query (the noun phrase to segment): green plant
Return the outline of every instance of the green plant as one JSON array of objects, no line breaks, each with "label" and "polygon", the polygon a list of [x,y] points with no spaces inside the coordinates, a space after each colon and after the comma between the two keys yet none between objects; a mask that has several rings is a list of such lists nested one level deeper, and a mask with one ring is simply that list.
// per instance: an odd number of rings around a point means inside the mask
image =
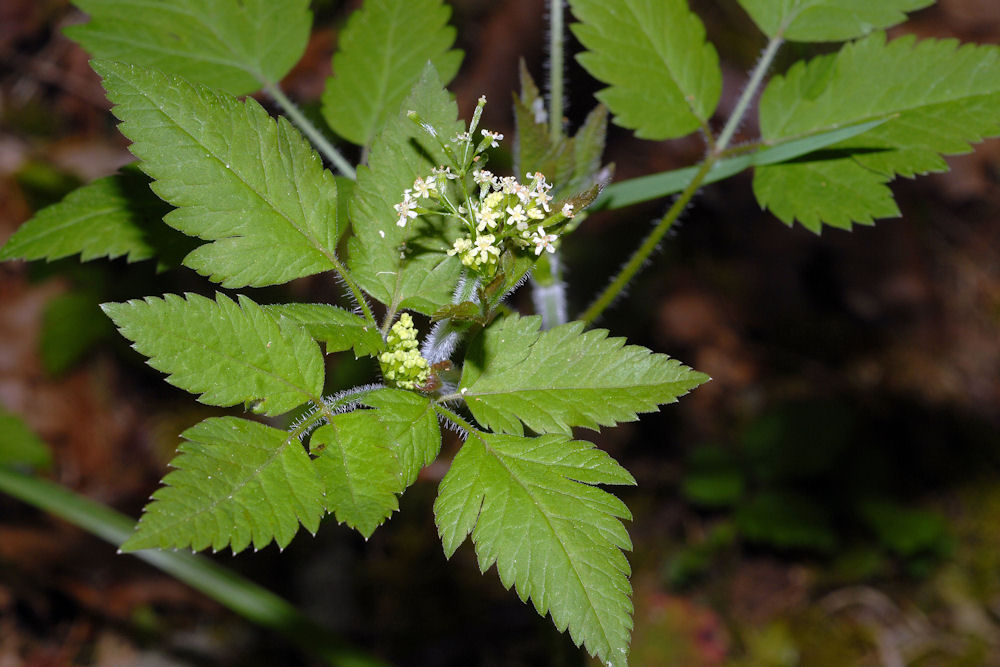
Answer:
[{"label": "green plant", "polygon": [[[176,460],[125,548],[241,549],[289,542],[301,526],[314,532],[326,513],[368,536],[397,509],[397,498],[440,451],[442,423],[465,440],[443,481],[433,510],[447,556],[470,535],[483,571],[495,564],[502,581],[608,665],[626,663],[631,620],[626,506],[598,485],[633,484],[633,477],[593,444],[573,438],[572,428],[611,426],[675,400],[708,378],[669,358],[588,327],[615,301],[701,187],[753,166],[757,200],[789,225],[849,227],[898,214],[887,183],[896,177],[946,169],[942,155],[968,151],[968,143],[1000,132],[1000,50],[945,41],[888,38],[880,31],[933,1],[740,0],[769,41],[738,104],[718,134],[712,122],[723,85],[716,52],[685,0],[571,0],[582,65],[604,85],[597,108],[571,138],[562,121],[563,3],[552,2],[552,64],[548,106],[525,71],[515,109],[520,128],[513,142],[515,176],[500,177],[485,170],[490,151],[503,137],[479,127],[484,98],[467,125],[445,87],[461,63],[442,0],[367,0],[345,25],[321,112],[332,131],[362,149],[357,168],[283,93],[277,83],[301,56],[312,24],[306,0],[78,0],[91,21],[69,32],[92,56],[143,175],[128,171],[83,187],[25,224],[0,251],[0,259],[125,257],[131,261],[155,256],[165,229],[151,213],[168,204],[167,226],[204,242],[185,256],[183,263],[227,290],[275,285],[327,272],[344,286],[347,309],[330,304],[258,304],[247,296],[170,295],[102,306],[119,329],[169,382],[218,407],[242,406],[272,422],[233,416],[209,419],[186,431]],[[568,322],[558,247],[584,220],[587,208],[618,207],[681,193],[625,266],[576,321]],[[601,160],[607,116],[641,138],[661,140],[701,132],[707,153],[696,167],[609,185]],[[761,139],[734,147],[733,139],[784,41],[848,41],[838,52],[798,63],[769,82],[760,100]],[[382,382],[326,392],[324,353],[351,353],[377,362]],[[503,300],[530,276],[538,318],[514,314]],[[264,91],[288,116],[274,119],[253,99],[239,96]]]}]

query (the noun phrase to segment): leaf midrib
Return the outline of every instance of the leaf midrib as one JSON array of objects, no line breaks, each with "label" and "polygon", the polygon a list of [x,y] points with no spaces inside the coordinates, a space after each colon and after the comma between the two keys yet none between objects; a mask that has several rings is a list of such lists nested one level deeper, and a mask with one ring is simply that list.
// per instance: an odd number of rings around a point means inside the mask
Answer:
[{"label": "leaf midrib", "polygon": [[[520,486],[532,502],[568,562],[575,579],[588,602],[590,611],[600,627],[605,644],[611,650],[612,643],[607,629],[590,594],[590,590],[584,583],[575,561],[562,541],[560,534],[550,520],[548,514],[542,509],[542,505],[528,487],[520,479],[508,465],[501,455],[489,446],[488,442],[477,434],[477,437],[493,458],[497,460],[515,483]],[[551,614],[551,602],[548,608]]]},{"label": "leaf midrib", "polygon": [[[122,79],[151,104],[168,120],[179,130],[187,136],[198,146],[205,150],[209,156],[219,164],[225,172],[231,173],[247,190],[254,195],[272,211],[284,220],[330,262],[330,270],[336,269],[338,262],[335,254],[325,248],[319,240],[310,233],[306,233],[299,225],[264,194],[260,192],[247,181],[240,172],[229,167],[224,159],[208,147],[175,119],[155,100],[143,90],[131,83]],[[279,144],[283,143],[287,146],[287,142],[281,142],[280,126],[276,130],[276,139]],[[258,139],[257,143],[259,148],[261,136],[254,127],[253,129]],[[238,238],[240,235],[218,237],[212,241],[224,238]],[[269,115],[264,122],[276,122]]]},{"label": "leaf midrib", "polygon": [[[248,362],[242,357],[236,357],[208,346],[199,339],[189,337],[175,329],[160,326],[158,321],[143,324],[143,330],[153,328],[172,338],[188,343],[195,347],[199,347],[208,353],[236,363],[278,381],[288,387],[305,396],[307,400],[319,405],[323,403],[321,399],[311,391],[295,384],[291,381],[279,375]],[[177,372],[168,372],[169,376],[177,375]],[[161,356],[154,354],[151,358]],[[203,394],[208,392],[200,392]]]},{"label": "leaf midrib", "polygon": [[[161,526],[156,530],[150,531],[150,537],[158,536],[169,530],[173,530],[177,526],[191,523],[191,519],[211,511],[224,501],[232,501],[235,495],[261,475],[263,470],[273,464],[278,457],[296,437],[294,434],[289,434],[282,444],[275,448],[273,452],[257,467],[250,473],[246,475],[225,495],[221,495],[203,508],[168,522],[163,521],[157,525]],[[211,446],[219,446],[226,443],[218,443],[189,440],[193,443]],[[251,542],[255,544],[254,533],[251,525]],[[275,538],[273,527],[272,525],[270,540]],[[230,533],[227,544],[231,544],[232,534]],[[192,542],[194,540],[187,540],[185,544]],[[250,442],[245,444],[253,446]]]}]

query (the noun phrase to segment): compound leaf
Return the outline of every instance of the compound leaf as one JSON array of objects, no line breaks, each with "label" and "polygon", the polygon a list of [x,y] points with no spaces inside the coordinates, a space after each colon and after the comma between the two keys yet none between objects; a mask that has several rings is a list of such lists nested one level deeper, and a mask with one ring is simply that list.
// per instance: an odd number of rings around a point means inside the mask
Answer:
[{"label": "compound leaf", "polygon": [[126,552],[149,548],[190,548],[196,551],[210,547],[216,551],[229,546],[234,554],[251,545],[258,550],[273,540],[283,549],[289,543],[301,524],[314,534],[323,513],[323,488],[310,459],[296,436],[259,423],[233,417],[207,419],[183,433],[178,457],[170,464],[177,469],[167,475],[147,506],[134,534],[122,547]]},{"label": "compound leaf", "polygon": [[457,74],[463,52],[450,49],[455,39],[455,30],[447,24],[452,9],[440,0],[366,0],[361,9],[352,13],[338,40],[338,50],[333,59],[333,76],[329,78],[322,99],[322,112],[329,126],[341,136],[355,144],[367,146],[381,127],[394,114],[419,78],[427,62],[433,63],[445,85]]},{"label": "compound leaf", "polygon": [[393,309],[410,308],[429,315],[451,301],[452,293],[462,269],[459,259],[445,255],[451,244],[442,219],[423,215],[403,228],[396,226],[398,216],[393,207],[402,200],[404,190],[411,187],[417,177],[426,177],[435,166],[449,164],[439,141],[406,116],[407,110],[413,110],[446,141],[463,129],[457,118],[457,107],[443,87],[432,65],[428,63],[420,80],[402,106],[402,112],[388,122],[374,142],[368,165],[359,167],[355,194],[351,206],[351,219],[355,234],[349,243],[351,273],[366,292]]},{"label": "compound leaf", "polygon": [[715,48],[705,41],[705,29],[699,18],[691,12],[685,0],[569,0],[573,13],[580,22],[572,26],[573,32],[588,51],[577,56],[579,62],[593,77],[610,86],[595,95],[614,113],[614,123],[635,131],[637,137],[656,140],[680,137],[706,126],[718,103],[721,92],[721,73]]},{"label": "compound leaf", "polygon": [[852,222],[871,224],[875,218],[899,214],[887,185],[897,175],[909,176],[948,169],[941,156],[971,151],[969,143],[1000,134],[1000,49],[993,46],[962,45],[953,40],[922,40],[905,37],[887,43],[884,33],[876,33],[862,40],[845,45],[841,52],[794,65],[786,75],[773,79],[762,97],[760,114],[762,135],[769,142],[797,136],[835,126],[888,117],[887,122],[797,161],[757,168],[753,185],[759,202],[789,225],[796,220],[817,233],[823,224],[849,229]]},{"label": "compound leaf", "polygon": [[129,263],[172,254],[187,244],[172,236],[184,238],[164,225],[161,220],[171,209],[149,189],[149,178],[137,170],[129,169],[119,174],[99,179],[72,192],[60,202],[44,208],[32,218],[20,226],[0,250],[0,261],[15,259],[32,260],[44,259],[51,261],[78,254],[82,262],[104,257],[112,259],[124,256]]},{"label": "compound leaf", "polygon": [[274,317],[286,317],[302,325],[313,338],[324,343],[328,354],[353,348],[357,356],[376,355],[383,349],[383,342],[377,327],[362,317],[341,308],[326,304],[281,304],[265,306],[265,310]]},{"label": "compound leaf", "polygon": [[787,40],[805,42],[843,41],[863,36],[875,30],[890,27],[906,20],[906,13],[932,5],[935,0],[801,0],[739,0],[739,2],[762,31],[771,38],[781,35]]},{"label": "compound leaf", "polygon": [[441,439],[438,423],[429,399],[402,390],[382,389],[365,395],[361,401],[375,409],[363,409],[335,416],[311,436],[310,447],[314,454],[318,454],[315,464],[326,489],[325,504],[338,520],[356,529],[367,538],[398,508],[397,497],[415,480],[420,468],[434,460],[440,447]]},{"label": "compound leaf", "polygon": [[164,298],[148,297],[144,300],[103,304],[102,308],[137,351],[149,358],[148,365],[167,374],[167,382],[192,393],[201,394],[198,400],[209,405],[224,406],[252,403],[255,411],[268,415],[283,414],[308,401],[318,402],[323,389],[324,367],[320,349],[301,326],[286,318],[276,319],[247,297],[241,295],[238,304],[220,293],[216,301],[194,294],[187,294],[185,298],[168,293]]},{"label": "compound leaf", "polygon": [[96,58],[132,63],[172,74],[236,95],[243,95],[257,91],[266,83],[280,81],[301,57],[306,47],[312,24],[309,0],[74,0],[74,4],[91,16],[88,23],[68,27],[65,32]]},{"label": "compound leaf", "polygon": [[522,434],[522,424],[539,433],[568,433],[572,426],[592,428],[637,419],[636,413],[655,411],[658,405],[671,402],[709,379],[706,375],[696,372],[663,354],[655,354],[640,346],[626,345],[624,338],[607,338],[607,330],[597,329],[584,332],[583,322],[572,322],[541,333],[541,318],[510,316],[488,328],[472,343],[463,372],[460,391],[475,418],[483,425],[495,431]]},{"label": "compound leaf", "polygon": [[514,585],[521,600],[531,599],[540,615],[550,614],[559,631],[568,629],[577,646],[582,643],[605,664],[626,666],[632,610],[629,565],[622,551],[632,546],[620,519],[632,517],[623,503],[594,484],[635,484],[633,478],[610,457],[589,443],[554,434],[529,438],[472,431],[441,483],[434,510],[445,553],[449,558],[470,533],[482,572],[495,563],[503,586]]},{"label": "compound leaf", "polygon": [[243,101],[166,74],[120,63],[100,62],[93,65],[102,76],[123,134],[133,141],[130,149],[140,160],[140,168],[155,180],[151,187],[161,198],[178,208],[167,215],[164,222],[187,234],[211,241],[186,256],[184,264],[229,288],[278,284],[340,266],[334,253],[340,230],[337,223],[337,187],[333,176],[323,168],[321,160],[293,126],[283,118],[274,121],[253,99]]}]

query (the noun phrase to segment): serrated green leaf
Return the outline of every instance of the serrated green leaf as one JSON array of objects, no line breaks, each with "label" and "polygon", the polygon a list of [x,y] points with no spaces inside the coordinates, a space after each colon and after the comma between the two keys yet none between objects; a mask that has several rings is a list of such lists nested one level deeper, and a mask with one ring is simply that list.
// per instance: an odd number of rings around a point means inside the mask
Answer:
[{"label": "serrated green leaf", "polygon": [[969,143],[1000,134],[1000,49],[992,46],[963,45],[953,40],[922,40],[906,37],[887,43],[883,32],[846,45],[840,52],[793,66],[786,75],[774,78],[762,96],[760,114],[762,134],[768,142],[840,125],[890,117],[887,121],[864,133],[832,145],[826,151],[795,162],[757,169],[754,188],[760,202],[790,225],[797,219],[817,233],[823,223],[846,228],[853,222],[870,223],[874,218],[898,214],[886,184],[898,174],[909,176],[948,168],[941,156],[971,151]]},{"label": "serrated green leaf", "polygon": [[353,348],[356,356],[377,355],[383,348],[383,341],[377,327],[360,316],[340,308],[325,304],[281,304],[265,306],[265,310],[275,318],[287,317],[302,325],[313,338],[324,343],[328,354]]},{"label": "serrated green leaf", "polygon": [[382,426],[371,410],[360,410],[339,416],[313,433],[310,440],[313,453],[319,453],[314,465],[326,489],[324,499],[327,510],[335,515],[338,522],[346,524],[368,538],[398,507],[397,494],[399,490],[399,464],[388,445],[381,437]]},{"label": "serrated green leaf", "polygon": [[337,221],[337,187],[333,176],[322,167],[321,160],[293,126],[282,117],[276,122],[251,98],[245,102],[160,72],[117,63],[95,62],[94,67],[102,76],[123,134],[134,142],[129,149],[141,160],[140,167],[155,180],[151,188],[163,199],[178,208],[166,215],[166,223],[187,234],[211,241],[185,257],[185,264],[227,287],[260,286],[276,284],[338,267],[335,251],[340,232]]},{"label": "serrated green leaf", "polygon": [[604,152],[608,110],[600,104],[588,116],[574,137],[561,136],[558,140],[553,140],[548,125],[544,102],[534,81],[522,61],[521,66],[521,94],[514,97],[514,112],[517,129],[513,152],[515,174],[541,171],[554,186],[552,194],[558,201],[560,195],[573,194],[590,187],[594,184],[601,169],[601,158]]},{"label": "serrated green leaf", "polygon": [[773,38],[779,35],[788,40],[806,42],[843,41],[863,36],[875,30],[890,27],[906,20],[906,13],[933,5],[933,0],[738,0],[745,10],[766,35]]},{"label": "serrated green leaf", "polygon": [[428,64],[420,80],[403,104],[401,113],[389,121],[374,142],[368,165],[359,167],[354,199],[351,205],[351,219],[355,234],[350,240],[349,248],[351,273],[366,292],[393,309],[409,308],[428,315],[451,302],[452,293],[462,269],[460,261],[445,254],[452,245],[441,220],[432,216],[421,216],[403,228],[396,226],[397,214],[393,207],[402,200],[404,190],[412,187],[415,178],[427,176],[433,167],[449,163],[439,142],[406,116],[406,111],[413,110],[447,139],[464,128],[457,118],[457,107],[443,87],[432,65]]},{"label": "serrated green leaf", "polygon": [[0,405],[0,466],[26,466],[40,468],[47,467],[51,462],[51,453],[47,444],[38,437],[18,415],[8,412]]},{"label": "serrated green leaf", "polygon": [[159,70],[236,95],[244,95],[259,90],[265,82],[279,82],[299,60],[306,47],[312,23],[308,0],[74,0],[74,4],[91,16],[88,23],[68,27],[64,32],[96,58],[130,63]]},{"label": "serrated green leaf", "polygon": [[396,389],[382,389],[365,395],[361,401],[375,410],[385,430],[385,436],[400,463],[402,488],[406,488],[415,481],[420,470],[434,461],[440,451],[441,435],[436,414],[429,398],[414,393]]},{"label": "serrated green leaf", "polygon": [[383,389],[365,395],[361,401],[374,409],[364,409],[335,416],[311,436],[310,449],[318,456],[314,462],[326,489],[325,502],[328,510],[334,513],[338,521],[346,523],[367,538],[398,508],[397,498],[415,479],[420,469],[434,460],[440,447],[441,439],[438,423],[429,399],[412,393],[393,389]]},{"label": "serrated green leaf", "polygon": [[546,175],[548,181],[555,186],[563,186],[573,171],[573,152],[568,141],[553,141],[548,125],[548,118],[545,102],[540,93],[523,60],[520,67],[521,93],[514,95],[514,115],[517,131],[513,149],[514,170],[517,175],[539,171]]},{"label": "serrated green leaf", "polygon": [[239,304],[219,293],[216,302],[195,294],[187,294],[186,299],[168,293],[162,299],[153,297],[121,303],[103,303],[102,308],[137,351],[149,358],[148,365],[167,374],[167,382],[192,393],[201,394],[198,400],[209,405],[224,406],[251,403],[256,411],[268,415],[280,415],[310,401],[318,404],[323,389],[324,367],[320,349],[301,326],[286,318],[276,319],[247,297],[239,296]]},{"label": "serrated green leaf", "polygon": [[196,551],[211,547],[215,551],[229,546],[234,554],[252,545],[258,550],[274,540],[282,549],[290,542],[301,524],[314,534],[323,512],[323,488],[310,459],[297,437],[266,425],[233,417],[210,418],[183,432],[178,457],[170,464],[177,469],[167,475],[147,506],[134,535],[121,547],[125,552],[149,548],[190,548]]},{"label": "serrated green leaf", "polygon": [[446,554],[449,558],[470,533],[482,572],[495,563],[504,587],[515,586],[521,600],[531,599],[540,615],[550,614],[559,631],[569,630],[572,639],[607,664],[626,666],[631,626],[630,568],[622,550],[632,546],[620,519],[632,517],[622,502],[593,484],[635,484],[633,478],[610,457],[590,444],[554,434],[533,438],[471,432],[443,480],[433,509]]},{"label": "serrated green leaf", "polygon": [[806,161],[786,163],[757,170],[753,182],[754,193],[759,202],[781,220],[790,226],[797,220],[806,228],[819,234],[823,224],[849,231],[854,223],[872,225],[876,219],[900,216],[900,212],[887,183],[891,178],[879,174],[869,175],[850,158],[832,157],[825,160],[818,156]]},{"label": "serrated green leaf", "polygon": [[74,191],[59,203],[46,207],[18,228],[0,250],[0,261],[16,259],[31,260],[45,259],[51,261],[78,254],[82,262],[104,257],[112,259],[124,256],[129,263],[157,257],[164,264],[179,262],[178,253],[190,250],[190,242],[163,224],[163,217],[172,209],[150,190],[148,177],[137,170],[128,169],[119,174],[97,180]]},{"label": "serrated green leaf", "polygon": [[577,56],[578,61],[593,76],[609,86],[596,95],[611,111],[616,124],[634,130],[637,137],[655,140],[680,137],[706,126],[718,103],[721,92],[721,73],[715,48],[705,41],[705,29],[699,18],[691,12],[685,0],[569,0],[572,11],[580,22],[570,27],[588,51]]},{"label": "serrated green leaf", "polygon": [[598,105],[589,113],[584,122],[573,137],[573,149],[574,165],[573,176],[566,189],[571,192],[583,189],[593,184],[602,167],[602,158],[605,150],[607,129],[608,109],[603,105]]},{"label": "serrated green leaf", "polygon": [[523,424],[538,433],[568,433],[572,426],[593,428],[637,419],[637,413],[655,411],[660,404],[675,402],[677,398],[709,379],[663,354],[655,354],[640,346],[625,345],[624,338],[607,338],[607,330],[597,329],[584,332],[583,322],[572,322],[541,333],[541,318],[510,316],[487,328],[472,344],[464,367],[460,391],[476,420],[494,431],[521,434]]},{"label": "serrated green leaf", "polygon": [[358,145],[368,146],[379,130],[398,110],[400,105],[417,82],[427,62],[432,62],[445,85],[456,75],[462,59],[462,51],[450,50],[455,38],[455,30],[447,24],[452,10],[440,0],[366,0],[361,9],[353,13],[338,39],[338,50],[333,59],[333,76],[328,79],[322,99],[322,112],[329,126],[342,137]]}]

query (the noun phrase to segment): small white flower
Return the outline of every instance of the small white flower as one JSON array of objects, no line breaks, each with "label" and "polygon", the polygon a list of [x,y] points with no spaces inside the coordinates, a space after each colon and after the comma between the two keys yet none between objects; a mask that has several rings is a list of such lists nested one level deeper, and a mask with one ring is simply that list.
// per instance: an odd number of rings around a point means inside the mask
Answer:
[{"label": "small white flower", "polygon": [[491,140],[489,145],[492,149],[498,147],[498,142],[504,139],[504,134],[483,129],[481,131],[482,135]]},{"label": "small white flower", "polygon": [[563,216],[567,218],[571,218],[575,217],[575,213],[573,211],[574,205],[568,202],[563,205],[561,212]]},{"label": "small white flower", "polygon": [[500,190],[505,194],[513,194],[516,186],[518,186],[517,180],[511,176],[501,178],[499,182]]},{"label": "small white flower", "polygon": [[492,234],[480,235],[476,240],[475,244],[471,251],[471,253],[478,263],[488,263],[491,259],[490,255],[497,256],[500,254],[500,249],[493,245],[496,237]]},{"label": "small white flower", "polygon": [[402,202],[393,206],[399,215],[397,222],[397,225],[404,228],[408,220],[416,218],[418,214],[415,210],[417,203],[409,194],[405,194]]},{"label": "small white flower", "polygon": [[543,227],[540,224],[537,229],[537,233],[532,236],[531,241],[536,245],[534,253],[538,257],[543,251],[547,251],[550,253],[555,253],[555,248],[553,242],[557,240],[557,236],[553,234],[546,234]]},{"label": "small white flower", "polygon": [[513,193],[516,194],[519,199],[522,203],[527,204],[531,197],[532,193],[530,189],[526,186],[522,184],[518,183],[513,187]]},{"label": "small white flower", "polygon": [[545,213],[537,208],[533,207],[528,209],[527,214],[528,217],[535,220],[540,220],[545,218]]},{"label": "small white flower", "polygon": [[447,251],[448,256],[452,256],[469,251],[472,247],[472,242],[467,236],[456,240],[453,245],[453,248]]},{"label": "small white flower", "polygon": [[509,216],[509,220],[518,223],[526,222],[528,218],[521,204],[519,204],[512,208],[507,206],[506,211]]},{"label": "small white flower", "polygon": [[532,195],[537,205],[542,207],[546,212],[550,212],[549,202],[554,198],[545,191],[537,191]]},{"label": "small white flower", "polygon": [[471,136],[468,131],[458,133],[450,140],[454,143],[463,143],[467,142],[471,140]]},{"label": "small white flower", "polygon": [[483,205],[488,206],[492,208],[496,208],[500,206],[504,198],[503,194],[499,192],[493,192],[486,196],[483,200]]},{"label": "small white flower", "polygon": [[497,220],[501,214],[498,210],[489,206],[484,204],[478,211],[477,216],[480,224],[477,227],[478,231],[483,231],[488,227],[491,229],[495,228],[497,224]]},{"label": "small white flower", "polygon": [[484,105],[487,103],[487,99],[485,94],[482,94],[478,101],[479,104]]},{"label": "small white flower", "polygon": [[413,192],[419,197],[426,198],[430,197],[432,191],[436,191],[437,188],[434,180],[429,178],[427,179],[417,178],[413,186]]},{"label": "small white flower", "polygon": [[442,175],[448,179],[453,180],[457,178],[457,175],[451,172],[450,167],[446,166],[439,167],[432,168],[432,174],[437,176],[438,175]]},{"label": "small white flower", "polygon": [[475,183],[481,187],[486,187],[492,184],[493,180],[493,174],[488,170],[478,170],[473,172],[473,179]]}]

